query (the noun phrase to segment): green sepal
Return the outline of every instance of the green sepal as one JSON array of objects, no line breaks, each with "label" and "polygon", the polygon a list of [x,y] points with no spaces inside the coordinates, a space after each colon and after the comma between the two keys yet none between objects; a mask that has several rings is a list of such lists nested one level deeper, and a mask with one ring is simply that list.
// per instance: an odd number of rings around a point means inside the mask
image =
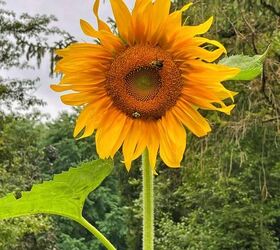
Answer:
[{"label": "green sepal", "polygon": [[98,187],[101,183],[111,172],[113,168],[113,160],[96,160],[86,163],[84,163],[75,168],[71,168],[66,172],[54,176],[53,180],[47,181],[40,184],[35,184],[29,192],[23,192],[17,195],[13,194],[10,194],[0,199],[0,219],[6,219],[26,215],[43,213],[59,215],[67,217],[79,222],[82,218],[82,212],[85,200],[89,193]]},{"label": "green sepal", "polygon": [[228,57],[226,57],[219,61],[218,64],[224,65],[240,69],[240,71],[237,75],[232,78],[228,79],[229,80],[252,80],[261,74],[263,70],[263,63],[266,57],[269,50],[269,46],[266,51],[261,55],[250,56],[244,55],[236,55]]}]

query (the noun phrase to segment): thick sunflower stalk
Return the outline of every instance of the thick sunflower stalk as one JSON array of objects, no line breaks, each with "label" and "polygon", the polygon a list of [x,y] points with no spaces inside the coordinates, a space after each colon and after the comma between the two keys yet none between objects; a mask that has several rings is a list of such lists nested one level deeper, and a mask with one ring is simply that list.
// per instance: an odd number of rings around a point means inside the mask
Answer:
[{"label": "thick sunflower stalk", "polygon": [[142,156],[142,160],[143,184],[143,191],[142,189],[143,197],[143,249],[146,250],[150,250],[154,249],[154,195],[153,178],[154,178],[152,170],[150,166],[147,149],[145,150]]}]

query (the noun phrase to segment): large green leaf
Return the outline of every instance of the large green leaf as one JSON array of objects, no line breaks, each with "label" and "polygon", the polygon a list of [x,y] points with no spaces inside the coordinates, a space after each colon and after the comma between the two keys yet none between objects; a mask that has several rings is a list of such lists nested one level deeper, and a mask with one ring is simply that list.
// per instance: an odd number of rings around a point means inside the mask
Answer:
[{"label": "large green leaf", "polygon": [[266,56],[269,48],[263,53],[265,54],[252,56],[252,57],[244,55],[236,55],[228,57],[226,57],[219,61],[219,64],[226,65],[231,67],[235,67],[240,69],[240,72],[234,77],[228,80],[251,80],[255,78],[262,73],[263,67],[263,63]]},{"label": "large green leaf", "polygon": [[113,168],[113,162],[110,160],[96,160],[86,163],[85,163],[76,168],[70,168],[69,171],[54,176],[53,180],[34,185],[31,191],[27,192],[22,192],[20,198],[16,198],[14,194],[9,194],[3,198],[0,199],[0,219],[4,219],[26,215],[42,213],[61,215],[70,218],[79,222],[81,221],[84,202],[89,193],[99,186],[102,181],[110,174]]}]

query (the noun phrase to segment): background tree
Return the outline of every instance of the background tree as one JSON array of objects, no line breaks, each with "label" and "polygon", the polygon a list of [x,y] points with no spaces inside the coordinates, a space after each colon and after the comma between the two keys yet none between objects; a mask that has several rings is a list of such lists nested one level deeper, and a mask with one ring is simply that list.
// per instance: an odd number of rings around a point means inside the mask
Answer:
[{"label": "background tree", "polygon": [[[64,47],[73,42],[74,42],[74,38],[68,33],[52,25],[57,19],[53,16],[42,15],[30,16],[29,14],[25,13],[18,17],[14,12],[4,9],[5,5],[5,1],[0,1],[0,70],[8,70],[12,68],[25,69],[34,68],[34,63],[39,67],[44,56],[49,55],[50,57],[50,74],[52,74],[53,65],[55,60],[54,49]],[[36,88],[36,83],[40,80],[34,76],[35,79],[4,79],[0,75],[0,102],[1,106],[0,111],[3,112],[3,109],[11,111],[11,109],[15,110],[15,107],[26,110],[32,106],[36,105],[42,105],[43,102],[31,94]]]},{"label": "background tree", "polygon": [[[30,190],[33,183],[42,180],[42,172],[40,168],[41,163],[44,158],[40,145],[44,134],[43,126],[40,122],[41,117],[38,113],[30,112],[30,108],[36,105],[42,105],[45,103],[31,94],[36,88],[36,84],[40,79],[5,79],[0,76],[0,177],[0,191],[1,195],[14,191],[17,195],[17,190]],[[53,51],[55,47],[61,47],[74,40],[71,36],[55,27],[51,26],[55,19],[53,16],[37,15],[33,17],[27,14],[17,17],[15,13],[4,9],[5,2],[0,0],[0,70],[8,70],[12,68],[17,68],[21,69],[32,68],[34,61],[39,66],[43,57],[49,53],[53,63]],[[0,221],[0,249],[53,249],[55,235],[52,233],[53,227],[52,219],[41,216],[34,216],[34,217],[9,220],[9,223]],[[56,36],[56,42],[50,44],[49,40],[50,36]],[[28,111],[29,115],[24,115],[18,111]]]}]

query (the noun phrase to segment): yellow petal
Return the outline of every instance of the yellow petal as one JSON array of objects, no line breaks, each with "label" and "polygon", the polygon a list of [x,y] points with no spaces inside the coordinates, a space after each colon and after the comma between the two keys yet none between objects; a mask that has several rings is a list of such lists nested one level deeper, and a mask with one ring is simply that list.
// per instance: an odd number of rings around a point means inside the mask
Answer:
[{"label": "yellow petal", "polygon": [[98,0],[96,0],[93,7],[93,11],[97,19],[98,25],[98,29],[100,30],[104,30],[110,32],[111,32],[110,28],[109,27],[106,23],[101,20],[100,19],[98,14],[99,4],[100,1]]},{"label": "yellow petal", "polygon": [[[184,81],[184,87],[182,92],[186,95],[191,98],[193,97],[197,97],[201,98],[214,102],[218,103],[225,99],[230,98],[234,101],[233,97],[238,93],[228,90],[219,82],[203,80],[195,80],[194,78],[191,80]],[[201,72],[202,75],[205,72]],[[212,74],[214,74],[213,71]]]},{"label": "yellow petal", "polygon": [[227,52],[224,46],[219,42],[215,40],[211,40],[203,37],[196,37],[192,39],[192,44],[195,44],[196,46],[200,46],[204,44],[210,44],[216,46],[218,48],[222,49],[225,54],[227,53]]},{"label": "yellow petal", "polygon": [[107,96],[107,94],[104,89],[102,92],[101,90],[101,94],[97,95],[97,93],[87,92],[74,93],[68,94],[61,96],[61,98],[62,102],[68,105],[77,106],[89,103],[97,99],[99,99],[103,98]]},{"label": "yellow petal", "polygon": [[100,104],[98,106],[100,107],[97,107],[97,104],[99,103],[95,103],[95,105],[94,109],[95,113],[90,117],[86,125],[82,135],[78,138],[81,139],[87,137],[93,134],[94,130],[98,128],[99,127],[101,122],[104,117],[104,115],[108,113],[111,108],[111,104],[109,101],[105,102],[104,100],[100,100]]},{"label": "yellow petal", "polygon": [[176,118],[174,116],[172,112],[168,111],[165,116],[163,116],[161,120],[158,121],[158,125],[160,136],[160,156],[167,166],[176,168],[180,167],[180,163],[183,157],[186,145],[186,132],[180,121]]},{"label": "yellow petal", "polygon": [[174,59],[176,61],[182,61],[199,58],[207,62],[212,62],[219,58],[224,52],[225,54],[224,48],[219,48],[213,51],[209,51],[203,48],[195,46],[188,46],[181,49],[182,50],[177,50],[177,52],[173,53]]},{"label": "yellow petal", "polygon": [[149,161],[152,168],[155,174],[155,172],[156,160],[159,147],[159,139],[160,137],[159,132],[157,126],[155,122],[151,122],[147,124],[150,137],[149,138],[149,142],[147,146],[149,154]]},{"label": "yellow petal", "polygon": [[[227,106],[218,98],[213,98],[206,95],[203,95],[202,92],[194,91],[193,90],[191,91],[185,90],[184,89],[182,98],[185,98],[190,103],[200,108],[210,110],[214,110],[218,111],[223,112],[229,115],[231,111],[234,107],[236,105],[231,105]],[[215,106],[212,104],[218,104],[220,107]]]},{"label": "yellow petal", "polygon": [[193,133],[197,136],[200,137],[206,135],[209,131],[210,133],[211,129],[208,123],[203,116],[201,116],[199,112],[193,108],[190,104],[189,104],[184,100],[180,99],[176,102],[178,103],[173,107],[172,111],[177,118]]},{"label": "yellow petal", "polygon": [[185,63],[180,66],[180,70],[182,71],[182,78],[186,79],[186,81],[191,82],[196,82],[202,84],[206,83],[207,84],[220,83],[218,82],[224,81],[231,78],[240,72],[240,69],[236,68],[226,67],[228,66],[206,63],[199,60],[187,60]]},{"label": "yellow petal", "polygon": [[110,32],[103,30],[97,31],[86,21],[81,19],[80,21],[81,27],[84,33],[89,36],[100,39],[101,44],[107,49],[114,52],[119,50],[123,48],[123,44],[121,40]]},{"label": "yellow petal", "polygon": [[189,9],[189,7],[193,5],[193,3],[191,2],[189,3],[184,5],[184,6],[178,11],[182,13],[183,12]]},{"label": "yellow petal", "polygon": [[122,113],[116,109],[112,108],[107,111],[107,112],[100,123],[100,125],[97,129],[96,136],[96,146],[97,152],[101,159],[102,158],[107,158],[113,155],[112,151],[113,149],[115,150],[114,146],[121,136],[121,133],[124,127],[126,122],[127,116]]},{"label": "yellow petal", "polygon": [[56,54],[62,57],[81,58],[90,58],[95,57],[93,58],[112,60],[112,54],[105,50],[104,47],[99,44],[81,43],[74,43],[63,49],[59,49],[55,50]]},{"label": "yellow petal", "polygon": [[77,137],[80,132],[84,129],[87,124],[89,118],[93,116],[94,112],[94,104],[89,104],[91,105],[87,105],[81,112],[77,120],[76,119],[76,124],[73,135],[75,137]]},{"label": "yellow petal", "polygon": [[185,5],[180,9],[181,10],[175,11],[169,15],[168,19],[166,21],[166,27],[167,33],[169,30],[169,32],[177,28],[181,28],[182,24],[182,13],[188,9],[194,3],[189,3]]},{"label": "yellow petal", "polygon": [[189,43],[193,43],[192,42],[193,37],[197,35],[206,33],[209,29],[211,27],[213,20],[213,16],[206,21],[206,22],[196,26],[184,26],[179,29],[173,29],[175,33],[175,37],[173,33],[174,32],[169,32],[173,35],[169,38],[169,43],[165,44],[164,48],[170,50],[171,52],[175,52],[179,49],[183,47],[188,47]]},{"label": "yellow petal", "polygon": [[82,29],[82,30],[86,35],[96,38],[100,38],[100,33],[93,28],[88,22],[82,19],[80,19],[80,25]]},{"label": "yellow petal", "polygon": [[54,84],[50,85],[50,88],[55,91],[58,92],[60,92],[65,91],[70,89],[69,85],[59,85]]},{"label": "yellow petal", "polygon": [[105,82],[103,81],[99,82],[95,82],[83,84],[83,83],[67,84],[56,84],[50,85],[51,89],[57,92],[67,91],[70,90],[76,92],[88,92],[92,91],[96,93],[97,93],[103,90],[105,85]]},{"label": "yellow petal", "polygon": [[74,59],[69,58],[65,58],[65,59],[60,60],[56,65],[55,71],[58,72],[71,73],[75,73],[84,72],[98,74],[105,74],[109,67],[109,63],[106,62],[106,61],[102,63],[102,59],[98,61],[93,59],[91,61],[89,60],[85,60],[83,61],[79,59],[74,60]]},{"label": "yellow petal", "polygon": [[120,136],[116,142],[115,143],[111,151],[111,153],[110,157],[112,157],[113,159],[113,157],[116,152],[121,146],[128,133],[128,132],[130,129],[133,123],[133,120],[127,117],[125,125],[123,128],[123,129],[120,134]]},{"label": "yellow petal", "polygon": [[189,60],[179,66],[181,71],[184,85],[184,90],[185,94],[191,97],[195,96],[206,99],[210,101],[218,103],[226,98],[230,98],[234,101],[233,97],[238,93],[231,91],[227,90],[220,82],[228,79],[236,75],[240,70],[236,68],[232,68],[222,65],[206,63],[199,60]]},{"label": "yellow petal", "polygon": [[140,136],[139,140],[136,146],[135,150],[133,154],[132,160],[134,160],[136,159],[143,153],[147,146],[149,138],[149,135],[150,131],[148,129],[147,123],[142,121],[141,122],[141,126],[140,124],[141,132],[142,136]]},{"label": "yellow petal", "polygon": [[217,64],[211,63],[207,63],[200,60],[195,59],[191,60],[188,60],[183,62],[180,66],[180,70],[184,73],[188,74],[189,73],[198,73],[202,76],[207,76],[208,83],[209,81],[209,75],[210,75],[219,76],[214,79],[222,79],[219,81],[223,81],[229,79],[233,77],[240,72],[240,68],[233,68],[228,66]]},{"label": "yellow petal", "polygon": [[68,74],[64,75],[60,82],[62,84],[68,84],[87,85],[91,85],[93,86],[101,83],[105,81],[106,81],[106,77],[104,73],[100,74],[95,74],[84,72],[78,72],[80,73],[72,74]]},{"label": "yellow petal", "polygon": [[[136,0],[134,8],[132,12],[132,17],[133,37],[133,41],[139,43],[137,44],[141,44],[146,43],[147,39],[147,34],[150,23],[150,17],[152,16],[151,11],[152,13],[152,1],[150,0]],[[145,18],[142,17],[145,16]]]},{"label": "yellow petal", "polygon": [[83,129],[84,129],[83,133],[79,136],[79,139],[89,136],[93,133],[95,129],[99,126],[101,119],[109,108],[110,108],[112,104],[111,100],[107,97],[95,101],[94,103],[89,104],[83,109],[78,118],[76,122],[76,124],[73,135],[76,137],[81,133]]},{"label": "yellow petal", "polygon": [[169,14],[170,6],[170,1],[168,0],[157,0],[153,3],[152,7],[152,11],[150,13],[150,22],[148,31],[147,36],[147,40],[150,44],[154,46],[158,44],[159,40],[159,38],[164,30],[165,26],[165,22],[167,19]]},{"label": "yellow petal", "polygon": [[145,136],[146,135],[142,135],[141,122],[140,120],[134,120],[132,125],[124,141],[122,149],[123,150],[124,160],[125,165],[128,171],[129,171],[131,166],[131,162],[133,161],[133,157],[136,147],[139,142],[141,136]]},{"label": "yellow petal", "polygon": [[130,40],[129,37],[131,34],[131,16],[130,12],[125,4],[122,0],[110,0],[113,12],[116,22],[119,33],[122,38],[129,44],[131,44],[133,41]]},{"label": "yellow petal", "polygon": [[210,17],[207,21],[203,23],[196,26],[184,26],[183,25],[182,30],[180,35],[182,36],[184,35],[188,37],[193,37],[193,36],[206,33],[210,28],[212,25],[213,21],[213,17]]},{"label": "yellow petal", "polygon": [[143,8],[149,4],[153,2],[150,0],[136,0],[135,3],[132,13],[132,15],[136,14],[137,11],[139,11],[139,9]]}]

